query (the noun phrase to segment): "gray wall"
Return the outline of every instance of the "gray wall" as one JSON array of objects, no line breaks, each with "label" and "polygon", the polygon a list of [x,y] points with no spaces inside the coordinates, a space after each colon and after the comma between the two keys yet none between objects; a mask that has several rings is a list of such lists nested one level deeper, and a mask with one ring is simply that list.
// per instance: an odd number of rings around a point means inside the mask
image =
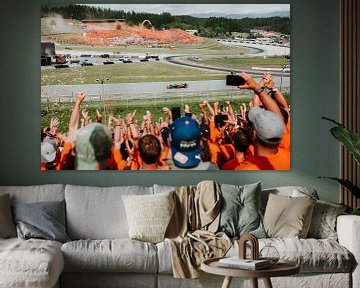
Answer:
[{"label": "gray wall", "polygon": [[[250,171],[246,172],[155,172],[121,172],[113,171],[91,172],[79,171],[43,172],[39,171],[40,145],[39,140],[40,134],[40,0],[26,1],[6,1],[2,3],[0,22],[1,39],[0,50],[1,85],[0,108],[0,123],[1,133],[0,148],[1,154],[0,185],[21,185],[45,183],[66,183],[103,186],[141,184],[149,186],[155,183],[171,185],[192,184],[204,179],[213,179],[222,183],[243,184],[259,180],[263,181],[265,187],[280,185],[308,185],[316,188],[320,194],[322,199],[336,202],[338,198],[338,185],[328,180],[316,179],[320,175],[337,176],[339,169],[338,144],[331,137],[329,131],[331,125],[321,119],[321,115],[338,119],[339,61],[339,32],[338,0],[313,0],[291,1],[292,43],[291,59],[292,71],[292,150],[291,159],[292,169],[288,172],[265,171],[261,172]],[[231,3],[288,3],[285,1],[253,1],[249,0]],[[48,3],[65,3],[58,1],[48,1]],[[211,3],[209,0],[201,3]]]}]

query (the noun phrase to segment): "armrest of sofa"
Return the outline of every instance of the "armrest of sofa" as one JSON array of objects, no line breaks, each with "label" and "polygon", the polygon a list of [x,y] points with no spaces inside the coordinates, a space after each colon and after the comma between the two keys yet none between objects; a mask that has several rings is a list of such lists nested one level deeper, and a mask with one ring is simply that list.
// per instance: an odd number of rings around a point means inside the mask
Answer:
[{"label": "armrest of sofa", "polygon": [[352,215],[342,215],[337,217],[337,231],[339,244],[345,247],[354,255],[356,263],[352,274],[353,282],[353,287],[360,287],[360,216]]}]

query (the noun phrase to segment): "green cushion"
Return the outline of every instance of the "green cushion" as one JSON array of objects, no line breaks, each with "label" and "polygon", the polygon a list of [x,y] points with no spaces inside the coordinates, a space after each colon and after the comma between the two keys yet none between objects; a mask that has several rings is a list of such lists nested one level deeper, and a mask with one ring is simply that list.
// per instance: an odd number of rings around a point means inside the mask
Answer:
[{"label": "green cushion", "polygon": [[315,205],[313,211],[312,218],[309,230],[307,237],[309,238],[322,239],[331,239],[337,241],[336,222],[337,217],[345,212],[347,208],[346,206],[333,203],[329,203],[324,201],[318,200]]},{"label": "green cushion", "polygon": [[225,232],[230,237],[239,237],[244,234],[252,234],[258,238],[266,238],[266,234],[262,224],[260,213],[260,199],[262,183],[258,182],[256,183],[242,186],[223,184],[221,186],[222,195],[223,199],[220,220],[219,231]]}]

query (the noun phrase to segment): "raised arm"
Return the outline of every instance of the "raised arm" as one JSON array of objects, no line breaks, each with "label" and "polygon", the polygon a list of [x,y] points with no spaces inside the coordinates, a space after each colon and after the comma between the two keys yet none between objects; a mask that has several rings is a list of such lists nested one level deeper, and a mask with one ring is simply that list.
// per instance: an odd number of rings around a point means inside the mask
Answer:
[{"label": "raised arm", "polygon": [[115,117],[114,117],[112,113],[109,113],[108,122],[107,127],[108,125],[108,129],[112,132],[114,132],[114,129],[113,124],[115,124],[116,125],[118,121],[119,120]]},{"label": "raised arm", "polygon": [[171,110],[167,107],[163,107],[162,109],[163,113],[165,113],[167,116],[169,120],[169,123],[172,123],[172,114]]},{"label": "raised arm", "polygon": [[185,104],[184,109],[183,108],[185,115],[192,117],[192,111],[191,113],[190,108],[188,104]]},{"label": "raised arm", "polygon": [[88,111],[86,109],[82,109],[81,113],[82,111],[83,126],[85,126],[89,124],[90,123],[91,123]]},{"label": "raised arm", "polygon": [[245,79],[245,84],[243,85],[238,86],[238,88],[243,89],[253,90],[256,95],[258,95],[259,98],[263,105],[265,109],[270,111],[282,117],[281,111],[276,103],[267,93],[255,80],[253,77],[248,74],[244,72],[243,72],[238,75]]},{"label": "raised arm", "polygon": [[101,113],[97,108],[96,111],[96,122],[98,123],[102,123],[103,118]]},{"label": "raised arm", "polygon": [[126,115],[126,124],[128,128],[130,133],[130,137],[132,136],[133,139],[138,140],[140,137],[139,132],[137,128],[138,128],[136,124],[134,122],[136,111],[135,109],[133,112],[134,113],[130,113]]},{"label": "raised arm", "polygon": [[123,132],[124,128],[123,125],[119,125],[119,124],[115,126],[114,133],[114,148],[116,149],[120,149],[120,147],[124,140],[123,137]]},{"label": "raised arm", "polygon": [[214,121],[215,115],[215,111],[208,101],[205,100],[203,103],[206,104],[206,105],[210,112],[211,116],[210,121]]},{"label": "raised arm", "polygon": [[85,98],[85,93],[83,92],[78,92],[76,96],[76,98],[74,106],[70,117],[68,133],[70,137],[70,135],[74,135],[75,131],[78,129],[80,114],[80,108],[82,103]]},{"label": "raised arm", "polygon": [[203,101],[202,103],[199,104],[199,108],[202,116],[203,118],[204,123],[209,124],[209,120],[206,113],[205,109],[206,105]]},{"label": "raised arm", "polygon": [[269,73],[265,73],[262,78],[263,84],[263,86],[268,87],[266,88],[270,89],[270,92],[278,103],[279,106],[287,110],[288,108],[288,104],[284,96],[283,95],[276,87],[271,74]]},{"label": "raised arm", "polygon": [[230,101],[225,101],[225,104],[227,108],[227,113],[228,111],[229,116],[234,117],[234,111],[233,109]]}]

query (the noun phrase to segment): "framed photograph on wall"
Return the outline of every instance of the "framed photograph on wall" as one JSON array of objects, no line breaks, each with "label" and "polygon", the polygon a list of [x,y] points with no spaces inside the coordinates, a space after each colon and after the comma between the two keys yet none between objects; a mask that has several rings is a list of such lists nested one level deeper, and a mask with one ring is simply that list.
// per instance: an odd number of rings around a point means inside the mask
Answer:
[{"label": "framed photograph on wall", "polygon": [[42,4],[41,12],[41,170],[286,170],[290,170],[290,67],[290,4],[97,4],[62,5]]}]

